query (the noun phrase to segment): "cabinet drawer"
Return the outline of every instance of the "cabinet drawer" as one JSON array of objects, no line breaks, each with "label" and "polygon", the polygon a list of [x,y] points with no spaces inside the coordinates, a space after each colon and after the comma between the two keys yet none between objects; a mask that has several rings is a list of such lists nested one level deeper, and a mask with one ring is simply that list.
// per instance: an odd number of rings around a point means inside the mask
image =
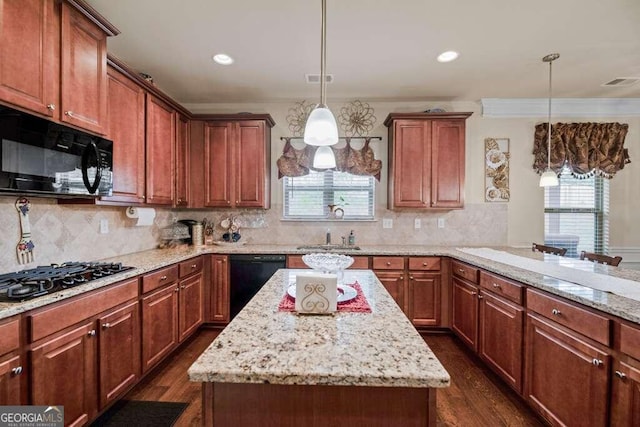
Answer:
[{"label": "cabinet drawer", "polygon": [[404,270],[405,261],[404,263],[404,257],[373,257],[372,266],[373,270]]},{"label": "cabinet drawer", "polygon": [[523,303],[523,286],[517,283],[483,271],[480,271],[480,286],[494,293],[512,301],[520,305]]},{"label": "cabinet drawer", "polygon": [[562,325],[574,330],[594,340],[607,346],[610,344],[610,320],[603,316],[586,310],[575,305],[527,288],[527,308]]},{"label": "cabinet drawer", "polygon": [[3,355],[14,350],[18,348],[20,344],[20,318],[14,318],[7,321],[3,321],[0,325],[0,355]]},{"label": "cabinet drawer", "polygon": [[32,342],[64,329],[70,326],[127,301],[138,297],[138,279],[134,278],[98,291],[94,291],[67,302],[60,303],[50,308],[29,315],[30,333],[29,337]]},{"label": "cabinet drawer", "polygon": [[453,275],[464,279],[472,283],[477,284],[478,282],[478,275],[479,269],[457,261],[452,261],[452,269]]},{"label": "cabinet drawer", "polygon": [[[202,257],[196,257],[180,263],[179,266],[179,277],[183,278],[192,274],[202,271],[203,261]],[[163,283],[169,283],[167,280]]]},{"label": "cabinet drawer", "polygon": [[410,257],[408,261],[409,265],[409,270],[414,271],[440,270],[440,257]]},{"label": "cabinet drawer", "polygon": [[142,293],[146,293],[150,291],[158,288],[167,284],[174,282],[178,279],[179,267],[178,265],[174,265],[169,267],[158,270],[152,273],[147,274],[142,277]]},{"label": "cabinet drawer", "polygon": [[640,329],[624,324],[620,324],[620,351],[639,360],[640,360]]}]

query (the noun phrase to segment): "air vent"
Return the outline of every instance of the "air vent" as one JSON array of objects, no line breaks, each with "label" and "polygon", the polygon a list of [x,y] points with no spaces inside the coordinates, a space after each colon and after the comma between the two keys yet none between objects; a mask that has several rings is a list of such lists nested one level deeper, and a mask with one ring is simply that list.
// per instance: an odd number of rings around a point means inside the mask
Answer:
[{"label": "air vent", "polygon": [[[305,74],[305,78],[307,83],[312,84],[319,84],[320,82],[320,74]],[[334,78],[332,74],[329,74],[325,75],[325,82],[328,83],[332,83],[334,79]]]},{"label": "air vent", "polygon": [[626,87],[631,86],[635,84],[639,81],[640,81],[640,78],[636,77],[620,77],[603,84],[602,86],[609,87]]}]

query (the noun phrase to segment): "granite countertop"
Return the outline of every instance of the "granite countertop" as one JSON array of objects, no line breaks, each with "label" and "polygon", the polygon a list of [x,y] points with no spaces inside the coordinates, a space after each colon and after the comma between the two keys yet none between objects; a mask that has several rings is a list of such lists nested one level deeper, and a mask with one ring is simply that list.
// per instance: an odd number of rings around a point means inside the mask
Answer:
[{"label": "granite countertop", "polygon": [[[333,251],[353,255],[446,256],[462,261],[554,294],[636,323],[640,323],[640,302],[610,293],[601,291],[519,268],[500,262],[462,252],[453,247],[439,246],[404,245],[382,245],[378,246],[361,246],[361,250]],[[17,303],[0,303],[0,319],[4,318],[75,296],[99,288],[172,264],[203,254],[305,254],[311,251],[298,249],[293,245],[228,245],[218,246],[183,247],[174,249],[156,249],[100,260],[119,262],[136,268],[123,273],[28,301]],[[586,266],[604,277],[609,276],[640,282],[640,271],[590,263],[586,261],[575,260],[575,267],[584,270]],[[510,247],[492,247],[496,249],[520,256],[541,260],[556,265],[560,259],[555,256],[532,252],[530,249],[518,249]],[[572,265],[566,263],[567,258],[563,258],[567,267]]]},{"label": "granite countertop", "polygon": [[275,384],[360,386],[438,388],[449,386],[450,377],[438,360],[383,286],[371,271],[353,270],[345,272],[345,283],[359,282],[372,309],[372,313],[339,312],[331,316],[298,315],[291,312],[278,312],[278,305],[290,283],[295,282],[295,274],[305,270],[284,270],[277,272],[223,331],[188,370],[190,380],[196,382],[268,383]]}]

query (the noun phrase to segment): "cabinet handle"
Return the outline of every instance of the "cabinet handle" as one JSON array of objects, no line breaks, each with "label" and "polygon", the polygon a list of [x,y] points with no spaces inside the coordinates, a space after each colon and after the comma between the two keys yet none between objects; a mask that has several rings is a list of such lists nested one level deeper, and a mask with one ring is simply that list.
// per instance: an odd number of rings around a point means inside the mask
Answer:
[{"label": "cabinet handle", "polygon": [[464,273],[465,271],[465,270],[460,268],[460,269],[457,270],[461,273]]},{"label": "cabinet handle", "polygon": [[49,104],[47,104],[47,109],[51,110],[49,111],[54,111],[56,107],[55,104],[51,103]]},{"label": "cabinet handle", "polygon": [[95,329],[91,330],[87,333],[88,336],[92,337],[96,335],[96,333]]},{"label": "cabinet handle", "polygon": [[477,296],[477,292],[471,292],[471,295],[475,296],[476,294]]},{"label": "cabinet handle", "polygon": [[425,262],[422,263],[423,266],[427,266],[428,264]]},{"label": "cabinet handle", "polygon": [[402,276],[398,277],[401,279],[399,280],[403,280],[404,277]]},{"label": "cabinet handle", "polygon": [[479,300],[485,298],[481,295],[478,295],[478,298]]},{"label": "cabinet handle", "polygon": [[597,367],[602,366],[604,362],[602,360],[595,358],[592,360],[592,364]]},{"label": "cabinet handle", "polygon": [[389,262],[386,262],[386,265],[389,266],[391,265],[391,262],[387,261]]},{"label": "cabinet handle", "polygon": [[107,329],[111,327],[110,323],[106,322],[108,323],[105,323],[102,325],[103,329]]},{"label": "cabinet handle", "polygon": [[177,286],[174,291],[174,292],[178,293],[176,292],[179,292],[179,288]]},{"label": "cabinet handle", "polygon": [[70,111],[65,111],[64,113],[66,116],[73,117],[73,111],[68,110]]},{"label": "cabinet handle", "polygon": [[624,373],[618,370],[616,370],[615,373],[615,375],[619,378],[623,380],[626,379],[627,375]]},{"label": "cabinet handle", "polygon": [[413,280],[415,278],[413,276],[409,276],[409,279]]},{"label": "cabinet handle", "polygon": [[180,289],[185,289],[186,286],[184,285],[180,285]]},{"label": "cabinet handle", "polygon": [[167,277],[168,276],[164,275],[160,277],[160,280],[163,281],[167,279]]},{"label": "cabinet handle", "polygon": [[178,203],[182,203],[182,199],[180,197],[178,200]]},{"label": "cabinet handle", "polygon": [[196,264],[192,264],[191,267],[193,269],[194,269],[198,266]]},{"label": "cabinet handle", "polygon": [[23,369],[22,366],[19,366],[11,369],[11,373],[16,376],[21,374]]},{"label": "cabinet handle", "polygon": [[552,310],[552,314],[555,316],[559,316],[561,315],[561,311],[555,308],[553,309]]},{"label": "cabinet handle", "polygon": [[494,283],[492,284],[494,288],[500,288],[500,285],[496,283]]}]

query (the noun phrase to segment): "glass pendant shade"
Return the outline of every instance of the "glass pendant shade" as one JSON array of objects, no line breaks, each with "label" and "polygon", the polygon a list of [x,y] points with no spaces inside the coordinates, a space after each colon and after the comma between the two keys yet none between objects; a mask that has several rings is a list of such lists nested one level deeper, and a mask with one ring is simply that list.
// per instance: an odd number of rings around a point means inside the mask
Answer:
[{"label": "glass pendant shade", "polygon": [[336,144],[338,141],[338,130],[335,118],[330,110],[326,106],[318,105],[310,114],[306,122],[304,134],[304,142],[309,145],[320,146],[327,146]]},{"label": "glass pendant shade", "polygon": [[545,187],[558,186],[559,184],[558,176],[557,175],[554,171],[549,168],[547,168],[540,178],[539,185],[541,187]]},{"label": "glass pendant shade", "polygon": [[336,163],[335,156],[332,149],[328,145],[324,145],[318,147],[315,154],[313,162],[313,167],[317,169],[328,169],[336,167]]}]

